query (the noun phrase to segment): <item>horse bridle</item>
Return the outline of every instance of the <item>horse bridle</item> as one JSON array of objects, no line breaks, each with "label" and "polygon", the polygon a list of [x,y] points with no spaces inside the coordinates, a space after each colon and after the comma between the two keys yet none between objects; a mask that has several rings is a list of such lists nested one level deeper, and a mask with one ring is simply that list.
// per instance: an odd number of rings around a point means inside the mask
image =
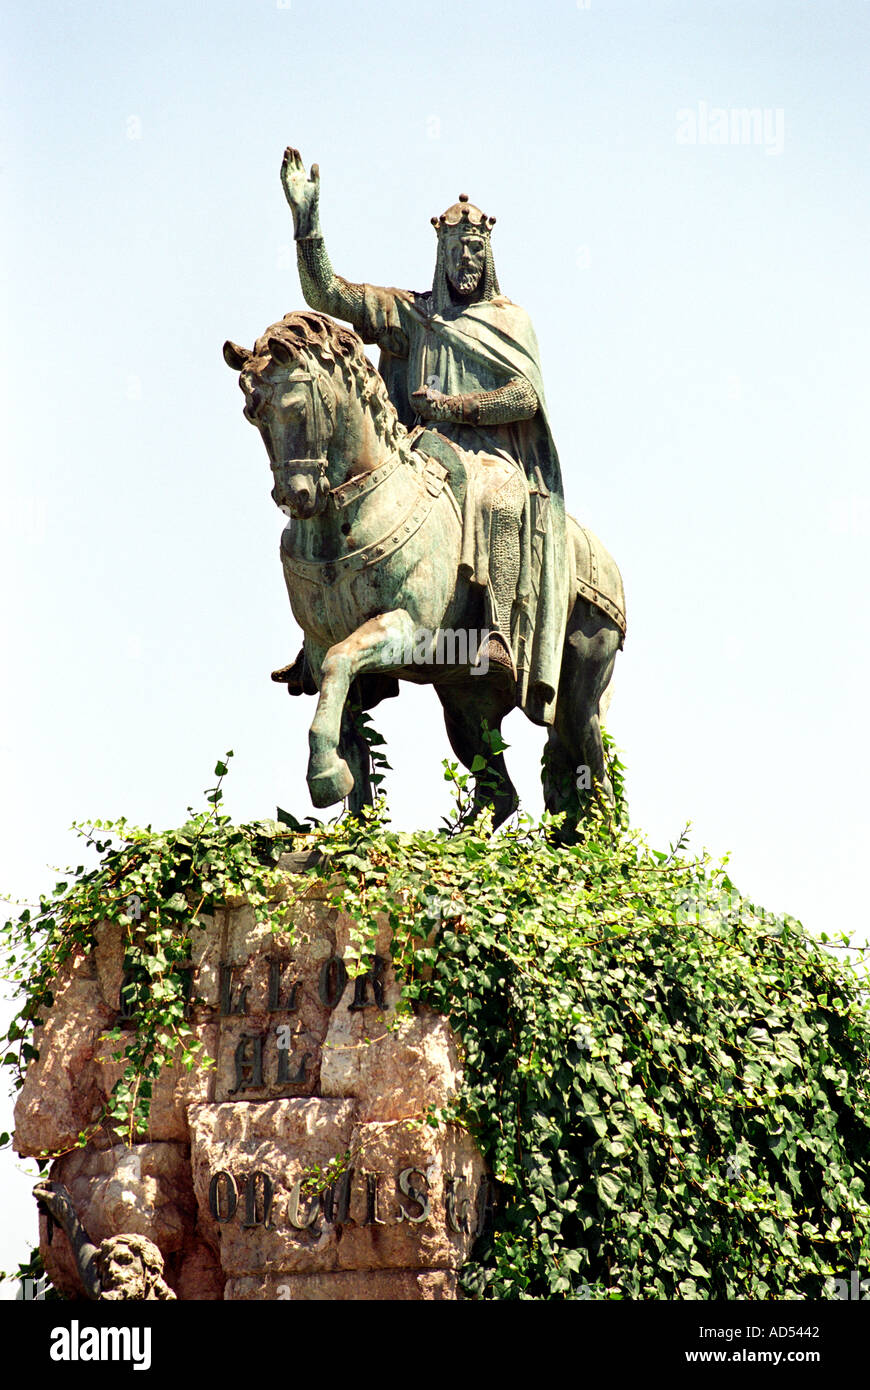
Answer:
[{"label": "horse bridle", "polygon": [[[306,419],[306,437],[311,453],[305,457],[287,459],[274,466],[276,482],[286,484],[290,477],[301,475],[313,478],[316,469],[315,494],[318,499],[326,499],[331,491],[327,478],[328,460],[325,450],[326,440],[323,403],[318,378],[314,373],[295,369],[287,378],[287,383],[306,382],[310,389],[311,413]],[[274,498],[276,489],[272,489]]]},{"label": "horse bridle", "polygon": [[[325,450],[327,435],[319,375],[309,371],[298,370],[286,378],[288,383],[304,382],[310,386],[311,412],[306,424],[306,436],[311,454],[305,457],[288,459],[272,467],[277,482],[283,485],[285,493],[289,493],[288,481],[292,476],[308,476],[313,482],[318,503],[332,500],[337,509],[345,508],[387,480],[401,463],[400,455],[395,451],[385,463],[371,472],[356,475],[330,488],[328,478],[328,460]],[[321,513],[319,504],[310,517],[304,519],[310,520]],[[277,504],[277,485],[271,493]]]}]

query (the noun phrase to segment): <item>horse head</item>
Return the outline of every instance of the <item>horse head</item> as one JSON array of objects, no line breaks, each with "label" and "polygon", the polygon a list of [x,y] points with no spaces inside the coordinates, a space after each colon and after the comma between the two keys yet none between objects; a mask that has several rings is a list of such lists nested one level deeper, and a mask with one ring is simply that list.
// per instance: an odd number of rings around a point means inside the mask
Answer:
[{"label": "horse head", "polygon": [[323,514],[333,489],[357,474],[376,468],[404,432],[379,374],[367,359],[358,335],[320,314],[307,311],[291,313],[265,331],[250,351],[228,341],[223,350],[226,363],[239,373],[239,382],[246,399],[243,415],[260,430],[267,450],[274,478],[273,499],[282,511],[295,520],[310,520]]}]

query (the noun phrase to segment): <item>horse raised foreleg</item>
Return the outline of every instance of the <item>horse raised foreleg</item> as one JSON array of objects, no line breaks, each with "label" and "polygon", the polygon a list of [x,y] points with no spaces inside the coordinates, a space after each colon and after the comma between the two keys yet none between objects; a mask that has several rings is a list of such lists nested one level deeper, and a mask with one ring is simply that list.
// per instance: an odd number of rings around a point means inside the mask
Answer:
[{"label": "horse raised foreleg", "polygon": [[368,621],[348,637],[328,650],[322,662],[318,705],[309,733],[309,759],[307,780],[314,807],[325,807],[347,798],[354,785],[354,777],[346,761],[338,754],[343,712],[351,683],[356,676],[367,671],[397,669],[405,664],[407,652],[413,648],[415,625],[407,610],[398,609],[385,613]]}]

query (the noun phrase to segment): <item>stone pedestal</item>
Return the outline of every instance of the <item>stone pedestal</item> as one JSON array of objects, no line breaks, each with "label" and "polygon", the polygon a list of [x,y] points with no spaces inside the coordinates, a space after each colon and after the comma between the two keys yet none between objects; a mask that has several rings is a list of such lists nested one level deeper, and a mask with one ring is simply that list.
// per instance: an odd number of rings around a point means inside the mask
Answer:
[{"label": "stone pedestal", "polygon": [[[324,884],[288,877],[275,902],[275,921],[259,924],[245,902],[229,903],[192,936],[192,1025],[203,1046],[202,1063],[191,1071],[168,1067],[155,1084],[149,1130],[129,1146],[113,1131],[96,1127],[86,1148],[74,1148],[79,1134],[93,1127],[122,1066],[111,1055],[124,1047],[101,1036],[118,1022],[123,969],[122,930],[109,922],[99,925],[94,950],[70,961],[37,1041],[39,1059],[30,1066],[16,1108],[16,1146],[20,1155],[56,1155],[50,1177],[68,1187],[82,1223],[94,1241],[133,1231],[151,1238],[164,1256],[166,1280],[180,1299],[455,1299],[456,1275],[488,1213],[489,1183],[480,1154],[465,1131],[426,1119],[455,1093],[461,1077],[457,1043],[444,1019],[426,1010],[396,1018],[399,989],[390,961],[389,928],[381,926],[374,968],[354,980],[350,919],[328,905]],[[65,1294],[82,1292],[68,1242],[59,1230],[49,1245],[43,1216],[40,1242],[49,1276]]]}]

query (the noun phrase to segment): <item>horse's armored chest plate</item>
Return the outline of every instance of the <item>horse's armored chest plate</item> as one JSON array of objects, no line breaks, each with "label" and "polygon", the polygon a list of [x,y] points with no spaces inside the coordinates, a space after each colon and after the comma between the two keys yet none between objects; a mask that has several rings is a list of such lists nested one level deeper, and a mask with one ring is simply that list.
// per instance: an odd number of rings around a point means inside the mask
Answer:
[{"label": "horse's armored chest plate", "polygon": [[[282,541],[282,555],[285,568],[302,579],[321,584],[332,585],[390,557],[414,535],[429,515],[433,500],[443,490],[447,472],[436,460],[430,460],[419,472],[409,467],[405,477],[404,502],[392,495],[387,501],[384,493],[373,496],[377,484],[374,478],[351,480],[358,493],[342,499],[341,505],[347,508],[354,499],[361,504],[354,524],[348,523],[351,533],[364,538],[374,530],[378,538],[355,546],[347,552],[326,558],[306,558],[298,553],[295,546],[296,532],[285,532]],[[383,475],[376,481],[385,481],[396,470],[392,467],[378,471]]]}]

